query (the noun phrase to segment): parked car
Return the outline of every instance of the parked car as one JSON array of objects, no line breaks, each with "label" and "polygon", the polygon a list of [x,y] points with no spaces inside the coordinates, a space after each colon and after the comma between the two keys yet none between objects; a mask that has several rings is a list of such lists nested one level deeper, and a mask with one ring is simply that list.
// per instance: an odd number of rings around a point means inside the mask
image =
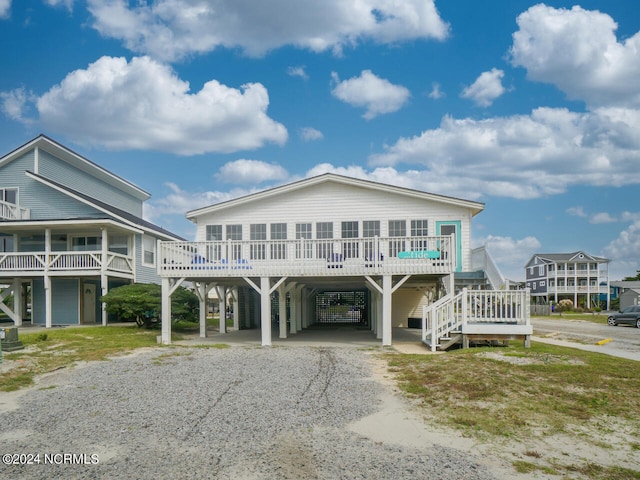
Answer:
[{"label": "parked car", "polygon": [[640,306],[630,306],[617,313],[611,314],[608,318],[608,325],[615,326],[621,324],[627,324],[637,326],[635,327],[640,328]]}]

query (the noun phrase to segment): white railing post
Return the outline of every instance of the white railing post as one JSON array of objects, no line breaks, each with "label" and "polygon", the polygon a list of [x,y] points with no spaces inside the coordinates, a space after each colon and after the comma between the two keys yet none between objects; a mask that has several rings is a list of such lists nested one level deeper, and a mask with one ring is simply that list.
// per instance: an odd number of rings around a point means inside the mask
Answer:
[{"label": "white railing post", "polygon": [[438,319],[435,308],[432,306],[430,309],[430,313],[431,335],[431,351],[435,353],[437,346],[437,331],[439,328],[439,324]]},{"label": "white railing post", "polygon": [[461,303],[462,317],[462,326],[466,325],[468,320],[468,292],[467,288],[463,288],[462,295]]}]

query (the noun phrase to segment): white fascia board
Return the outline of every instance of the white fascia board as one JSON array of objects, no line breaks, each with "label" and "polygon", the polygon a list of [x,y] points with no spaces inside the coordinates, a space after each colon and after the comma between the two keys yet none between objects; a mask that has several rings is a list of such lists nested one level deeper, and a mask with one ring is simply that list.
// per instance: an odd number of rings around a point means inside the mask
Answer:
[{"label": "white fascia board", "polygon": [[18,229],[51,228],[73,226],[90,226],[94,227],[99,226],[112,226],[135,233],[143,234],[144,230],[135,227],[130,224],[125,224],[109,219],[71,219],[67,220],[36,220],[14,221],[2,223],[2,227],[14,227]]}]

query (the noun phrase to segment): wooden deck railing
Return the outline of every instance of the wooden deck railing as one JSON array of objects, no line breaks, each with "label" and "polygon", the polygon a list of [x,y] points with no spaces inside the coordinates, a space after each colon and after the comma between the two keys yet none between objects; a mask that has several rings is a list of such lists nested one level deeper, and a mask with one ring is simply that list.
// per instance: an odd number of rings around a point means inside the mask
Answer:
[{"label": "wooden deck railing", "polygon": [[392,274],[451,273],[457,264],[454,236],[435,236],[431,237],[383,237],[310,240],[301,239],[295,240],[227,241],[192,242],[159,242],[158,255],[159,259],[158,274],[165,277],[185,276],[194,277],[259,276],[339,276]]},{"label": "wooden deck railing", "polygon": [[0,219],[5,220],[28,220],[30,217],[30,209],[23,207],[19,205],[0,200]]},{"label": "wooden deck railing", "polygon": [[422,341],[428,344],[434,352],[441,338],[449,336],[452,332],[461,333],[469,332],[482,333],[484,325],[486,332],[500,332],[509,333],[513,326],[522,327],[518,331],[527,331],[531,335],[530,308],[530,295],[529,290],[469,290],[465,288],[456,295],[449,295],[424,308],[422,323]]},{"label": "wooden deck railing", "polygon": [[[46,270],[50,272],[75,271],[100,273],[104,263],[102,253],[98,251],[86,252],[52,252],[48,254],[41,252],[0,252],[0,274],[27,272],[42,272]],[[133,258],[122,254],[107,252],[105,264],[107,272],[115,272],[133,274]]]}]

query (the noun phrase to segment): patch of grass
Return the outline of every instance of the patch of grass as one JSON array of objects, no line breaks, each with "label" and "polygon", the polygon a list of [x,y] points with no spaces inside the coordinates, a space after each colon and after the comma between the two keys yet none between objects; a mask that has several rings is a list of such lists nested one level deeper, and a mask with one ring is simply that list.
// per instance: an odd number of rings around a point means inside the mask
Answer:
[{"label": "patch of grass", "polygon": [[33,384],[34,376],[56,370],[83,361],[105,360],[110,356],[130,351],[137,348],[153,346],[157,346],[156,337],[158,332],[140,329],[135,325],[130,326],[104,326],[73,328],[53,329],[47,333],[20,334],[20,339],[27,350],[4,353],[6,359],[19,361],[19,365],[3,374],[0,384],[0,391],[13,391]]},{"label": "patch of grass", "polygon": [[559,314],[555,314],[552,316],[534,316],[533,318],[560,320],[564,319],[569,320],[582,320],[600,324],[607,324],[608,315],[601,314],[587,313],[570,313],[565,313]]},{"label": "patch of grass", "polygon": [[[585,426],[601,417],[617,417],[629,422],[636,428],[640,428],[637,412],[640,408],[640,372],[636,362],[594,353],[543,344],[533,343],[529,350],[515,345],[504,348],[481,348],[452,351],[444,355],[413,355],[391,354],[384,355],[403,390],[421,403],[435,416],[445,422],[479,436],[487,435],[508,438],[519,438],[564,432],[571,426]],[[496,352],[503,354],[500,359],[495,356]]]}]

